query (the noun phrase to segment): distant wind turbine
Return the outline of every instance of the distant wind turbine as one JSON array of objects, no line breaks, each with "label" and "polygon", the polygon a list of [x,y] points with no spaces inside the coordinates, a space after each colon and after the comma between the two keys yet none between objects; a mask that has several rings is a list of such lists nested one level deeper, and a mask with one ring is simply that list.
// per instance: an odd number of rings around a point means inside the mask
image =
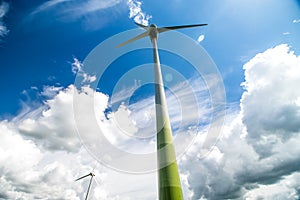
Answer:
[{"label": "distant wind turbine", "polygon": [[183,26],[158,27],[154,24],[151,24],[150,27],[141,24],[135,23],[139,26],[146,30],[145,32],[117,46],[117,47],[121,47],[144,37],[149,36],[153,46],[154,64],[154,72],[155,94],[156,114],[157,143],[157,148],[158,174],[158,192],[159,200],[182,200],[183,198],[182,192],[175,151],[172,139],[172,132],[168,112],[167,107],[160,63],[157,44],[158,34],[167,31],[200,26],[205,26],[208,24],[181,25]]},{"label": "distant wind turbine", "polygon": [[93,177],[95,176],[91,171],[90,173],[75,180],[76,181],[80,180],[86,177],[91,176],[90,181],[88,187],[87,193],[85,199],[86,200],[87,200],[89,192]]}]

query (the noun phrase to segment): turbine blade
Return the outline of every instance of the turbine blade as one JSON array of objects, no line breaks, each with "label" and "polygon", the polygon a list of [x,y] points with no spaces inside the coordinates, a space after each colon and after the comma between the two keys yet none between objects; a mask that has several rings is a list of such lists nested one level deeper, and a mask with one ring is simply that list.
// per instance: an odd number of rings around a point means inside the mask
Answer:
[{"label": "turbine blade", "polygon": [[75,180],[76,181],[77,181],[91,175],[92,174],[88,174],[86,175],[81,177]]},{"label": "turbine blade", "polygon": [[173,30],[187,28],[195,27],[200,26],[205,26],[209,24],[194,24],[192,25],[184,25],[178,26],[162,27],[157,29],[159,33],[168,31]]},{"label": "turbine blade", "polygon": [[136,22],[135,23],[136,25],[141,27],[142,28],[146,30],[148,30],[149,27],[142,24],[140,24]]},{"label": "turbine blade", "polygon": [[147,31],[129,40],[125,41],[125,42],[120,44],[117,46],[116,47],[118,48],[126,45],[139,39],[144,37],[148,36],[149,32]]}]

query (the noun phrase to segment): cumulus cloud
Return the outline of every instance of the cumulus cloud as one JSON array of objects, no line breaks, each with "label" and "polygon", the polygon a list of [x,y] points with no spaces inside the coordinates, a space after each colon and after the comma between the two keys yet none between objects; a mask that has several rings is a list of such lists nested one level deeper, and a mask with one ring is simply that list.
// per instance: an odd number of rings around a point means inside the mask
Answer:
[{"label": "cumulus cloud", "polygon": [[73,118],[72,107],[72,96],[74,91],[74,87],[70,87],[62,91],[61,91],[52,99],[45,101],[45,109],[37,111],[41,112],[35,112],[36,110],[30,111],[34,113],[34,116],[29,113],[23,117],[22,121],[17,122],[19,132],[27,137],[31,138],[43,147],[48,149],[55,150],[64,150],[73,152],[78,150],[80,144],[76,137],[75,126]]},{"label": "cumulus cloud", "polygon": [[4,18],[7,13],[8,13],[9,9],[9,4],[6,2],[2,1],[0,5],[0,37],[2,37],[6,35],[9,31],[4,23]]},{"label": "cumulus cloud", "polygon": [[300,71],[299,57],[295,56],[293,51],[290,51],[288,45],[281,45],[256,56],[246,64],[244,65],[245,73],[245,81],[243,85],[246,90],[241,98],[243,113],[244,111],[243,122],[247,127],[248,133],[247,138],[249,142],[255,143],[255,149],[259,152],[261,156],[267,156],[272,150],[272,146],[298,135],[300,128],[298,121],[300,114],[299,105],[296,103],[300,95],[300,93],[295,89],[300,83],[299,75]]},{"label": "cumulus cloud", "polygon": [[47,86],[43,86],[43,91],[42,89],[41,95],[49,99],[51,99],[55,97],[59,92],[60,91],[64,88],[63,87]]},{"label": "cumulus cloud", "polygon": [[280,181],[279,179],[278,183],[267,185],[259,185],[252,190],[246,193],[245,196],[246,199],[272,199],[276,200],[285,199],[298,199],[299,197],[299,193],[298,189],[300,186],[299,182],[300,178],[299,176],[300,176],[299,172],[295,172],[290,175],[286,176],[284,176]]},{"label": "cumulus cloud", "polygon": [[[194,143],[179,161],[179,166],[184,194],[189,199],[299,199],[300,161],[300,130],[298,121],[300,120],[300,93],[296,89],[300,83],[300,58],[286,45],[279,45],[257,55],[244,65],[245,74],[244,91],[240,103],[240,109],[229,113],[222,128],[223,132],[215,146],[203,157],[202,145],[207,135],[207,130],[206,126],[198,130]],[[135,175],[118,172],[98,164],[88,152],[82,146],[75,130],[73,107],[74,103],[73,99],[74,95],[79,95],[82,108],[93,99],[97,121],[101,127],[112,133],[118,131],[116,124],[117,118],[130,123],[135,130],[144,128],[138,126],[139,120],[150,123],[153,97],[146,98],[131,105],[121,105],[107,117],[104,112],[109,104],[109,97],[86,86],[80,91],[72,85],[66,88],[57,88],[45,87],[44,92],[50,98],[44,102],[43,107],[9,121],[5,120],[0,122],[0,186],[0,198],[7,199],[15,199],[19,198],[28,199],[80,199],[84,198],[89,179],[85,179],[79,182],[74,182],[75,179],[93,170],[96,175],[89,195],[91,199],[156,199],[156,173]],[[125,136],[115,135],[106,135],[113,144],[117,144],[125,150],[136,153],[141,152],[149,152],[154,145],[147,140],[143,143],[135,144]],[[198,84],[199,90],[195,91],[196,97],[202,98],[200,114],[209,121],[211,108],[205,100],[209,96],[204,92],[206,88],[195,80],[191,80],[190,84]],[[174,85],[173,91],[180,96],[183,107],[189,110],[193,107],[188,92],[183,85]],[[180,119],[176,113],[176,107],[171,106],[169,112],[175,127]],[[168,100],[172,105],[176,105],[176,98],[167,92]],[[187,122],[196,117],[191,113]],[[85,122],[88,128],[90,122],[88,118]],[[99,151],[105,151],[102,146],[98,146]],[[77,68],[82,67],[78,60]],[[122,101],[120,94],[118,99]],[[192,124],[186,123],[188,127]]]},{"label": "cumulus cloud", "polygon": [[[279,45],[255,56],[254,58],[244,65],[245,73],[244,92],[240,103],[241,109],[240,113],[231,116],[224,127],[222,136],[214,148],[214,151],[204,159],[196,159],[200,153],[196,151],[197,147],[193,146],[189,152],[180,164],[181,170],[188,175],[189,188],[194,194],[192,199],[233,199],[237,198],[250,199],[299,199],[299,187],[296,183],[299,179],[299,174],[300,150],[299,146],[300,132],[297,121],[300,119],[299,111],[300,107],[298,101],[300,94],[295,88],[299,85],[300,78],[299,74],[300,66],[300,57],[295,55],[287,45]],[[193,164],[184,161],[192,160]]]},{"label": "cumulus cloud", "polygon": [[1,137],[0,146],[0,169],[1,177],[0,182],[1,186],[0,188],[1,198],[6,199],[19,199],[17,198],[26,199],[46,198],[59,199],[79,199],[77,195],[78,187],[71,184],[73,180],[72,174],[70,169],[66,169],[66,165],[59,162],[47,163],[43,163],[43,159],[47,160],[50,156],[43,152],[36,146],[32,140],[24,140],[18,132],[14,125],[3,120],[0,124],[0,133]]},{"label": "cumulus cloud", "polygon": [[[153,152],[155,148],[155,144],[152,137],[148,140],[134,140],[126,135],[120,129],[120,125],[129,132],[135,134],[137,129],[141,129],[139,120],[144,117],[143,113],[153,106],[154,102],[154,98],[152,97],[129,106],[121,105],[107,118],[104,112],[108,105],[108,96],[93,90],[87,86],[84,87],[79,90],[72,85],[66,88],[45,86],[41,93],[50,99],[44,100],[44,105],[39,108],[35,108],[19,117],[15,117],[11,122],[3,121],[3,126],[0,132],[4,137],[11,132],[12,139],[8,140],[3,139],[2,147],[15,155],[14,162],[7,162],[6,157],[1,159],[0,166],[6,169],[10,164],[12,169],[28,171],[26,176],[34,176],[22,180],[22,176],[13,184],[10,183],[12,179],[9,172],[4,171],[5,179],[2,180],[6,191],[2,193],[5,197],[14,199],[17,196],[30,199],[39,198],[50,198],[50,194],[53,193],[51,197],[63,199],[76,199],[84,197],[87,181],[84,180],[76,185],[72,182],[75,178],[89,172],[94,164],[92,158],[82,147],[75,128],[74,113],[73,109],[74,103],[73,99],[74,95],[79,97],[79,102],[83,110],[87,104],[93,100],[95,109],[93,114],[97,117],[97,121],[99,125],[104,131],[108,140],[113,144],[126,151],[136,153],[144,153]],[[137,198],[156,199],[156,174],[152,173],[136,176],[138,175],[123,174],[98,165],[95,169],[94,173],[98,175],[92,187],[90,197],[96,199],[132,199]],[[179,97],[183,99],[182,106],[193,106],[189,98],[190,94],[183,85],[177,85],[172,89]],[[170,108],[171,117],[175,123],[179,123],[178,110]],[[200,84],[195,93],[200,98],[206,97],[208,94],[203,94],[204,86]],[[74,70],[79,71],[83,70],[82,64],[76,59],[73,64]],[[17,159],[26,159],[28,164],[21,169]],[[176,98],[168,93],[168,100],[172,104],[176,102]],[[91,122],[88,117],[83,123],[88,127]],[[198,115],[191,115],[189,119],[198,118]],[[98,146],[99,151],[105,151],[102,146]],[[192,80],[191,84],[197,84],[197,80]],[[23,151],[30,159],[25,156],[21,157]],[[134,118],[130,113],[137,113]],[[4,152],[3,155],[12,157]],[[151,129],[155,127],[153,122]],[[130,185],[130,187],[124,187],[124,185]],[[87,130],[84,134],[88,134],[88,128]],[[42,181],[44,184],[37,184]],[[200,102],[206,104],[204,100]],[[29,149],[27,153],[26,148]]]},{"label": "cumulus cloud", "polygon": [[[153,192],[146,193],[146,197],[152,199],[156,196],[155,183],[155,174],[147,174],[143,176],[134,176],[127,174],[123,174],[97,164],[93,157],[82,147],[78,136],[75,130],[72,95],[77,92],[81,97],[81,104],[85,105],[92,98],[96,101],[95,109],[100,121],[105,119],[104,110],[107,105],[108,99],[106,95],[96,92],[91,89],[86,88],[84,92],[76,90],[72,85],[67,88],[61,88],[52,99],[45,101],[45,106],[38,110],[32,110],[33,114],[29,113],[12,121],[4,121],[0,122],[0,134],[1,138],[0,145],[0,167],[1,177],[0,182],[2,187],[0,188],[1,198],[8,199],[15,199],[19,198],[30,199],[83,199],[87,188],[88,180],[84,180],[75,183],[74,180],[80,176],[90,172],[94,168],[93,173],[96,174],[89,196],[92,199],[133,199],[135,195],[141,198],[145,196],[144,191],[149,189]],[[114,124],[111,125],[107,120],[108,128],[113,131]],[[129,188],[123,186],[129,183],[133,186]],[[140,182],[144,180],[150,180],[149,182],[145,181],[141,186]],[[101,151],[105,147],[98,146]],[[131,191],[134,187],[138,191]],[[59,89],[55,88],[55,92]]]},{"label": "cumulus cloud", "polygon": [[127,3],[130,12],[129,13],[129,18],[133,18],[135,22],[143,25],[147,26],[149,25],[149,21],[152,17],[153,16],[149,15],[142,11],[141,5],[142,7],[142,2],[137,0],[128,0]]}]

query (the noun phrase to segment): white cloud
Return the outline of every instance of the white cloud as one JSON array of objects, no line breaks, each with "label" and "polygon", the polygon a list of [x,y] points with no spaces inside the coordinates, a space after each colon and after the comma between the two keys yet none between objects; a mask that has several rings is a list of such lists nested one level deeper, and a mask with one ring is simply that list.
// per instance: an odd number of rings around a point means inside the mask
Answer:
[{"label": "white cloud", "polygon": [[46,101],[45,106],[43,110],[37,110],[40,112],[30,111],[36,114],[31,116],[30,113],[23,117],[21,121],[17,122],[18,126],[18,130],[27,137],[31,138],[44,148],[55,150],[64,150],[72,152],[77,151],[80,144],[77,138],[76,139],[75,124],[73,119],[72,104],[72,96],[74,91],[74,87],[70,87],[64,90],[59,91],[57,95],[52,99]]},{"label": "white cloud", "polygon": [[72,64],[71,65],[73,74],[78,74],[76,75],[82,77],[82,82],[83,84],[87,84],[87,85],[94,82],[95,80],[96,82],[96,77],[95,75],[91,75],[87,74],[84,70],[84,66],[83,65],[78,59],[74,57],[73,60],[74,60]]},{"label": "white cloud", "polygon": [[73,61],[73,63],[71,65],[73,74],[77,74],[77,73],[82,71],[83,64],[76,58],[74,56]]},{"label": "white cloud", "polygon": [[[295,55],[287,45],[280,45],[257,55],[244,65],[245,73],[244,91],[240,104],[241,108],[240,112],[230,112],[223,128],[223,133],[214,147],[204,158],[201,147],[206,135],[206,128],[200,129],[194,143],[186,154],[179,161],[179,165],[185,197],[192,199],[293,199],[299,199],[300,157],[300,130],[299,126],[300,114],[300,92],[296,89],[300,83],[300,57]],[[94,169],[95,177],[90,194],[90,199],[157,199],[156,188],[156,173],[136,175],[117,172],[94,162],[94,160],[81,145],[74,129],[73,108],[73,95],[77,93],[80,97],[80,105],[85,109],[92,96],[95,101],[95,114],[98,118],[98,123],[109,132],[119,131],[113,122],[113,114],[132,122],[136,119],[136,123],[143,118],[145,112],[151,111],[152,97],[126,107],[124,105],[113,111],[111,118],[107,119],[103,113],[108,104],[108,96],[98,92],[94,93],[90,88],[86,87],[79,93],[73,85],[66,88],[45,88],[45,94],[50,89],[49,99],[41,109],[31,110],[33,114],[23,115],[11,121],[0,121],[0,171],[1,175],[0,184],[0,198],[7,199],[38,199],[83,199],[87,188],[88,179],[77,182],[72,181]],[[123,145],[119,147],[134,152],[146,152],[151,151],[151,143],[147,141],[138,145],[131,140],[121,135],[108,135],[113,143]],[[192,108],[188,92],[183,85],[176,85],[173,89],[182,99],[182,106],[188,110]],[[204,115],[210,111],[205,100],[207,97],[203,92],[205,88],[198,84],[199,88],[194,94],[204,101],[200,103]],[[172,121],[180,121],[175,111],[177,99],[168,94],[168,102],[172,105],[169,109]],[[195,117],[190,111],[191,115],[187,122]],[[85,122],[88,128],[90,122],[87,118]],[[98,146],[99,151],[105,151],[102,146]],[[139,128],[134,122],[132,128]],[[190,84],[196,84],[194,79]]]},{"label": "white cloud", "polygon": [[[77,1],[67,0],[50,0],[43,3],[37,7],[31,13],[27,20],[31,21],[38,17],[41,22],[42,19],[49,20],[49,15],[53,16],[51,19],[59,20],[65,22],[80,20],[84,28],[88,30],[93,30],[101,28],[115,17],[115,15],[109,14],[109,17],[104,11],[113,7],[116,14],[118,14],[116,6],[124,2],[123,0],[86,0],[88,1],[82,0]],[[127,0],[126,3],[129,9],[129,18],[133,18],[135,22],[146,25],[149,25],[149,20],[153,17],[145,13],[142,9],[142,2],[137,0]],[[42,18],[46,12],[47,14],[46,19]]]},{"label": "white cloud", "polygon": [[[211,117],[213,109],[210,100],[210,95],[207,87],[201,78],[191,78],[191,79],[171,86],[166,92],[166,96],[168,104],[168,108],[171,122],[174,130],[173,133],[176,137],[175,144],[178,154],[183,153],[187,147],[183,141],[195,136],[197,132],[207,128],[207,124],[211,122]],[[137,91],[138,85],[134,84],[132,88],[125,88],[114,94],[114,98],[111,98],[111,105],[113,109],[113,113],[109,115],[111,120],[115,122],[117,126],[122,127],[122,131],[129,135],[134,137],[141,138],[133,143],[131,138],[115,137],[111,138],[111,142],[114,143],[118,141],[119,146],[124,146],[125,143],[125,150],[134,153],[151,153],[155,148],[153,141],[156,133],[155,127],[156,127],[154,95],[131,104],[127,105],[120,104],[120,102],[127,102],[135,89]],[[108,129],[112,134],[110,135],[117,135],[120,131]],[[215,77],[205,77],[212,79]],[[104,127],[103,123],[100,127]],[[209,86],[214,88],[214,85]],[[198,118],[202,115],[201,119]],[[137,148],[143,146],[143,148]]]},{"label": "white cloud", "polygon": [[113,107],[115,104],[119,104],[129,98],[130,98],[130,97],[133,93],[136,90],[141,86],[140,81],[136,80],[134,80],[134,85],[130,87],[127,87],[117,91],[118,92],[114,92],[110,100],[110,103]]},{"label": "white cloud", "polygon": [[[80,141],[74,129],[75,127],[73,116],[73,103],[72,98],[74,92],[78,92],[72,85],[67,88],[62,89],[51,99],[45,102],[45,106],[38,112],[32,111],[35,115],[29,114],[10,122],[4,121],[0,122],[0,137],[2,138],[0,142],[0,167],[1,179],[0,198],[11,199],[23,198],[26,199],[34,199],[38,198],[45,199],[81,199],[85,196],[88,180],[84,180],[74,183],[75,178],[89,172],[95,167],[94,172],[96,175],[89,195],[91,199],[132,199],[135,197],[152,199],[156,196],[155,173],[138,176],[134,175],[120,173],[100,165],[95,165],[95,161],[85,149],[81,147]],[[105,120],[104,111],[108,100],[107,96],[97,92],[94,97],[96,104],[96,111],[100,120]],[[91,89],[85,89],[85,92],[80,93],[81,97],[81,103],[84,104],[89,101]],[[113,126],[107,120],[106,124],[110,130],[113,130]],[[145,190],[151,191],[145,195]],[[128,184],[132,187],[123,187]]]},{"label": "white cloud", "polygon": [[288,32],[283,32],[283,35],[290,35],[292,33]]},{"label": "white cloud", "polygon": [[[74,93],[80,96],[80,104],[84,110],[92,97],[95,103],[95,111],[100,127],[105,130],[106,136],[111,143],[116,145],[126,151],[137,153],[142,153],[153,152],[155,148],[155,143],[151,140],[139,141],[138,143],[130,137],[126,137],[115,122],[126,122],[125,127],[132,123],[132,128],[136,128],[130,116],[130,112],[135,111],[139,108],[146,110],[144,102],[149,106],[154,103],[153,98],[138,103],[129,107],[131,110],[121,105],[113,114],[109,119],[105,118],[104,111],[107,106],[108,101],[108,97],[87,87],[83,88],[80,92],[72,85],[67,88],[45,87],[41,93],[49,98],[41,108],[35,109],[28,111],[20,117],[15,117],[14,121],[9,122],[2,122],[6,125],[0,131],[0,133],[4,135],[8,133],[7,129],[12,130],[14,137],[19,138],[20,144],[15,145],[18,139],[2,140],[4,148],[15,154],[16,161],[21,155],[17,152],[22,150],[22,146],[29,146],[34,154],[27,153],[32,159],[27,159],[28,165],[22,168],[27,171],[28,175],[32,175],[33,179],[26,179],[27,182],[17,181],[12,186],[10,176],[3,181],[3,185],[7,185],[3,194],[13,199],[17,196],[30,199],[37,198],[48,198],[52,192],[54,197],[64,199],[77,199],[84,196],[86,180],[75,185],[71,181],[90,170],[89,166],[93,163],[93,159],[83,150],[75,130],[73,107],[74,103],[72,98]],[[137,175],[123,174],[107,168],[101,168],[101,174],[98,167],[95,169],[99,177],[94,180],[99,183],[95,183],[91,190],[91,198],[98,199],[130,199],[141,198],[152,199],[156,198],[156,174],[152,173],[141,175]],[[189,94],[186,89],[178,85],[172,90],[185,100],[183,106],[190,103]],[[0,166],[5,168],[10,164],[12,169],[19,166],[17,162],[5,164],[5,158],[3,158]],[[203,97],[203,90],[207,88],[201,86],[197,88],[196,94],[199,93],[199,97]],[[175,119],[177,114],[171,107],[172,118]],[[21,187],[26,187],[28,191],[18,192],[15,190],[21,190]],[[80,70],[82,70],[82,66],[79,61],[75,63]],[[89,119],[85,119],[86,126],[88,127],[90,122]],[[43,184],[36,185],[28,184],[32,182],[36,183],[43,182]],[[177,101],[172,96],[170,102]],[[197,80],[193,80],[192,84],[196,84]],[[9,147],[13,144],[16,149]],[[100,145],[98,149],[103,151]],[[130,185],[130,187],[124,187],[124,185]],[[199,117],[192,115],[191,118]],[[142,115],[143,112],[137,112]]]},{"label": "white cloud", "polygon": [[[2,1],[0,4],[0,37],[1,37],[5,36],[9,31],[4,23],[4,19],[3,19],[8,12],[9,10],[9,4],[6,2]],[[1,41],[1,38],[0,39]]]},{"label": "white cloud", "polygon": [[[55,162],[49,163],[49,161],[43,163],[43,159],[48,160],[51,156],[49,153],[42,151],[36,146],[32,140],[24,140],[18,132],[14,125],[3,120],[0,124],[0,134],[1,138],[0,145],[0,171],[1,175],[0,184],[1,184],[0,191],[0,199],[34,199],[38,198],[65,199],[79,199],[77,195],[78,187],[72,184],[73,180],[72,173],[70,167],[73,165],[66,166],[66,162]],[[63,156],[67,160],[70,158],[75,159],[71,156],[66,154],[58,154],[55,156]]]},{"label": "white cloud", "polygon": [[85,1],[85,3],[81,5],[81,7],[78,6],[75,10],[74,8],[75,13],[76,13],[80,16],[87,15],[85,14],[90,13],[100,11],[105,9],[110,8],[120,3],[122,1],[120,0],[101,0],[103,1],[95,0],[88,0],[90,1]]},{"label": "white cloud", "polygon": [[133,18],[135,22],[139,23],[140,24],[148,26],[149,25],[149,21],[152,17],[153,16],[149,15],[142,11],[141,4],[142,6],[142,2],[137,0],[128,0],[127,3],[130,12],[129,14],[129,18]]},{"label": "white cloud", "polygon": [[[107,15],[104,11],[108,9],[112,8],[116,6],[122,2],[122,0],[79,0],[75,1],[69,0],[50,0],[45,2],[40,5],[33,11],[31,13],[27,20],[33,20],[37,17],[39,17],[39,21],[43,20],[42,19],[46,20],[53,19],[65,22],[75,21],[80,20],[83,27],[87,30],[94,30],[98,29],[102,27],[110,21],[114,15]],[[53,16],[49,18],[50,14]],[[44,18],[42,17],[47,16]]]},{"label": "white cloud", "polygon": [[198,43],[202,42],[204,40],[205,36],[206,35],[200,35],[197,40]]},{"label": "white cloud", "polygon": [[[59,92],[60,91],[64,88],[63,87],[47,86],[43,86],[43,92],[42,90],[41,95],[47,98],[54,98]],[[37,91],[37,88],[36,89]]]},{"label": "white cloud", "polygon": [[[85,149],[81,147],[80,141],[74,129],[75,127],[73,116],[73,103],[72,98],[74,93],[78,92],[73,85],[61,90],[51,99],[46,101],[43,109],[38,112],[32,111],[35,115],[28,114],[12,122],[2,121],[0,125],[0,134],[1,138],[0,145],[0,171],[2,175],[0,182],[2,186],[0,190],[1,195],[0,198],[11,199],[23,198],[28,199],[40,198],[45,199],[51,198],[58,199],[83,199],[87,188],[88,180],[84,180],[75,183],[74,179],[82,175],[91,171],[93,167],[96,167],[94,171],[96,175],[89,196],[92,199],[126,199],[143,198],[154,199],[156,195],[155,173],[140,175],[136,175],[124,174],[95,164],[95,160],[89,155]],[[108,99],[107,96],[100,93],[95,94],[91,89],[85,88],[84,92],[77,93],[81,96],[80,104],[85,105],[91,97],[96,101],[95,110],[100,122],[104,120],[101,124],[111,131],[118,131],[114,124],[109,121],[105,122],[104,109],[106,108]],[[105,147],[98,146],[101,151]],[[130,187],[124,187],[124,185],[130,185]],[[90,123],[87,119],[87,125]],[[143,148],[142,145],[137,148]]]},{"label": "white cloud", "polygon": [[[245,83],[242,83],[246,90],[243,95],[241,101],[244,114],[243,119],[248,131],[248,140],[255,142],[255,148],[260,151],[261,155],[270,153],[272,151],[272,142],[274,145],[282,140],[286,140],[298,134],[300,130],[300,126],[298,122],[300,115],[300,107],[295,103],[299,97],[300,93],[295,89],[300,83],[299,75],[300,73],[300,61],[299,57],[295,56],[294,52],[290,51],[288,45],[280,45],[275,48],[267,50],[263,53],[256,56],[246,64],[244,65],[245,73]],[[269,142],[271,146],[267,146]]]},{"label": "white cloud", "polygon": [[71,1],[69,0],[50,0],[46,2],[45,2],[36,8],[31,14],[36,14],[40,12],[42,12],[46,10],[51,9],[60,4],[65,3]]},{"label": "white cloud", "polygon": [[245,199],[263,199],[271,200],[292,199],[297,199],[299,198],[299,194],[297,190],[300,186],[299,182],[300,178],[300,176],[299,172],[297,172],[290,175],[283,177],[282,180],[279,180],[278,183],[267,185],[260,185],[256,186],[253,190],[250,191],[245,194]]},{"label": "white cloud", "polygon": [[293,23],[300,23],[300,19],[295,19],[294,18]]},{"label": "white cloud", "polygon": [[120,0],[104,0],[100,1],[96,0],[81,1],[77,1],[75,2],[71,0],[51,0],[42,4],[35,9],[31,14],[33,15],[46,11],[53,10],[58,8],[62,10],[58,11],[56,11],[63,15],[62,17],[73,18],[79,18],[84,16],[90,13],[97,12],[111,7],[116,5],[122,1]]},{"label": "white cloud", "polygon": [[294,54],[287,45],[279,45],[255,56],[254,58],[244,65],[245,73],[245,81],[243,84],[245,91],[241,100],[241,113],[231,116],[231,120],[227,120],[227,125],[223,128],[224,132],[215,147],[216,151],[204,159],[196,159],[200,153],[195,145],[192,147],[182,162],[180,162],[180,167],[183,172],[189,172],[188,181],[191,189],[194,194],[192,199],[233,199],[237,198],[250,199],[254,199],[258,198],[265,199],[299,199],[299,187],[296,180],[299,180],[300,145],[299,126],[296,122],[300,120],[300,107],[296,102],[298,101],[300,94],[295,88],[300,84],[300,57]]}]

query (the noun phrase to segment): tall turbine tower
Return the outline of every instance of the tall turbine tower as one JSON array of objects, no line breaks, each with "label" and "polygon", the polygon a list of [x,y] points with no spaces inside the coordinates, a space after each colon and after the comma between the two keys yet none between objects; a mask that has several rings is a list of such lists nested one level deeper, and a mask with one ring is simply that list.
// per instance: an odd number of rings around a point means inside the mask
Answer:
[{"label": "tall turbine tower", "polygon": [[157,44],[158,34],[166,31],[199,26],[205,26],[208,24],[199,24],[178,26],[164,27],[157,28],[156,24],[151,24],[150,27],[135,23],[147,31],[145,32],[117,46],[117,47],[121,47],[132,42],[144,37],[149,36],[153,46],[154,66],[155,99],[156,109],[156,118],[157,140],[157,148],[158,174],[158,186],[159,200],[182,200],[183,198],[182,192],[175,151],[173,143],[172,135],[172,131],[169,118],[162,76],[159,57]]}]

